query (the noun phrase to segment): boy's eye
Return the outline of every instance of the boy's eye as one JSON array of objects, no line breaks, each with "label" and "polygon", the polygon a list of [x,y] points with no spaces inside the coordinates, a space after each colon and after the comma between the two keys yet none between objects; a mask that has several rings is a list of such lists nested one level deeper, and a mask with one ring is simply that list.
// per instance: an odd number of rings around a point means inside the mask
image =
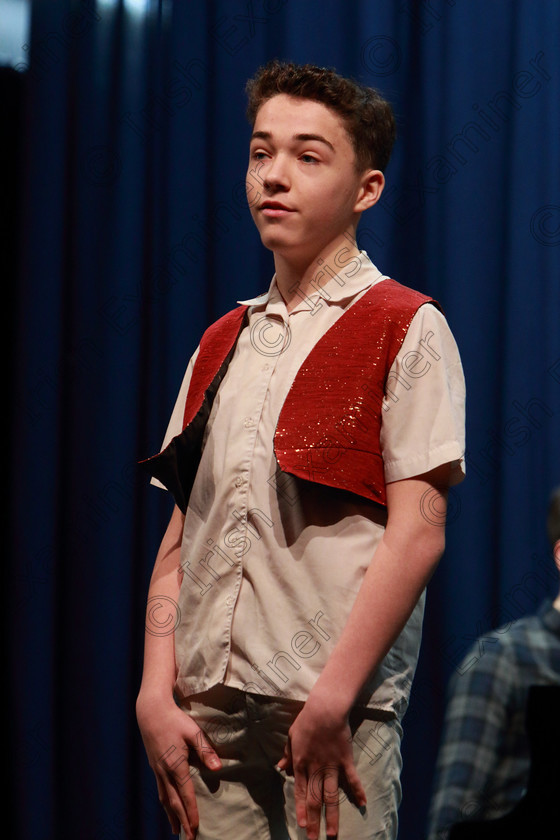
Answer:
[{"label": "boy's eye", "polygon": [[318,160],[313,155],[307,154],[303,154],[300,159],[305,163],[312,163],[310,164],[318,163]]}]

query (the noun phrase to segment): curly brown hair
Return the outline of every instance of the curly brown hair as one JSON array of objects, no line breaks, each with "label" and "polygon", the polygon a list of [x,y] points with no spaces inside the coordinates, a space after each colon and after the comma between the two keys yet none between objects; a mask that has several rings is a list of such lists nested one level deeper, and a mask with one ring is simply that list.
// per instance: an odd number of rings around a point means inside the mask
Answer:
[{"label": "curly brown hair", "polygon": [[309,64],[300,65],[275,59],[258,69],[257,73],[246,83],[246,91],[248,98],[247,116],[250,124],[254,125],[257,113],[265,101],[281,93],[320,102],[335,111],[342,117],[355,151],[357,171],[361,172],[371,168],[384,170],[388,164],[396,134],[395,118],[390,104],[375,89],[361,85],[352,79],[343,77],[333,70]]}]

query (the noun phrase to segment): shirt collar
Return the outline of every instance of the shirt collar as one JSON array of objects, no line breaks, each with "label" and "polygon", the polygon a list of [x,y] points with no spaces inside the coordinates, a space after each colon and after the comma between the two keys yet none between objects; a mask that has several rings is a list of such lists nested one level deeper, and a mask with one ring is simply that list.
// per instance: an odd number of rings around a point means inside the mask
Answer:
[{"label": "shirt collar", "polygon": [[[291,311],[296,311],[302,308],[311,310],[319,301],[324,300],[329,304],[341,304],[354,297],[381,280],[386,278],[371,261],[365,251],[361,251],[359,255],[346,263],[336,274],[328,265],[324,268],[322,276],[318,270],[317,276],[321,284],[316,291],[311,292]],[[252,306],[264,306],[281,298],[276,282],[275,274],[267,292],[250,299],[236,302],[243,305]],[[359,263],[358,267],[353,263]]]},{"label": "shirt collar", "polygon": [[548,629],[556,635],[560,637],[560,612],[554,607],[551,599],[547,599],[542,605],[539,612],[543,622]]}]

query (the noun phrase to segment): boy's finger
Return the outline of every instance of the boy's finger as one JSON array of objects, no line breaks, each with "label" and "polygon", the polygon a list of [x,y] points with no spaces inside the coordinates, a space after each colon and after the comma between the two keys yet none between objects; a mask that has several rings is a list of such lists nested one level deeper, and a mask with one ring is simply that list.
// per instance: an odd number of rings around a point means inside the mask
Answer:
[{"label": "boy's finger", "polygon": [[178,834],[180,829],[180,821],[170,805],[165,785],[157,774],[155,776],[157,785],[159,801],[165,811],[171,827],[172,834]]},{"label": "boy's finger", "polygon": [[338,833],[339,819],[339,798],[338,771],[334,768],[329,768],[323,777],[323,800],[325,804],[325,820],[327,837],[336,837]]},{"label": "boy's finger", "polygon": [[195,739],[194,746],[199,757],[206,767],[211,770],[222,769],[222,762],[214,749],[206,738],[202,730],[199,729]]},{"label": "boy's finger", "polygon": [[303,828],[307,827],[307,780],[305,776],[299,772],[294,771],[294,792],[296,816],[298,826]]},{"label": "boy's finger", "polygon": [[[179,834],[181,825],[185,831],[186,840],[193,840],[194,834],[191,824],[187,803],[183,801],[184,793],[176,787],[172,780],[165,780],[167,804],[165,809],[171,824],[173,834]],[[195,811],[194,816],[197,825],[198,823],[198,815],[195,803]]]},{"label": "boy's finger", "polygon": [[364,807],[367,803],[367,798],[363,786],[356,770],[355,766],[352,761],[352,764],[346,765],[344,769],[349,794],[351,799],[356,803],[358,807]]},{"label": "boy's finger", "polygon": [[319,835],[321,812],[322,814],[322,800],[317,795],[311,784],[308,784],[306,802],[306,819],[307,835],[310,840],[315,840]]},{"label": "boy's finger", "polygon": [[181,820],[186,836],[187,840],[192,840],[196,835],[199,824],[199,816],[194,787],[190,779],[181,791],[181,796],[184,806],[186,819]]},{"label": "boy's finger", "polygon": [[284,753],[281,759],[277,763],[276,765],[279,770],[282,770],[289,774],[293,774],[293,768],[291,750],[290,742],[289,738],[286,742],[284,749]]}]

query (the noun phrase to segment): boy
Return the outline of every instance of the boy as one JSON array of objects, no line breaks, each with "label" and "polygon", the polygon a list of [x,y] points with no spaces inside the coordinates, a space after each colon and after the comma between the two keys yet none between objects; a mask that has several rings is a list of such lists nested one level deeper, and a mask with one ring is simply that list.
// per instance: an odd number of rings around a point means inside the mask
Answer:
[{"label": "boy", "polygon": [[248,204],[264,245],[274,252],[275,275],[268,293],[242,304],[208,329],[189,365],[161,453],[147,462],[152,474],[172,492],[177,503],[157,557],[148,598],[144,674],[137,704],[138,719],[161,799],[174,829],[187,838],[294,838],[298,837],[395,838],[400,794],[400,728],[417,659],[425,587],[443,550],[446,489],[463,478],[463,375],[455,343],[436,303],[385,277],[355,245],[360,214],[379,200],[395,131],[392,110],[377,93],[322,68],[273,62],[262,68],[248,85],[249,117],[253,127],[247,183]]}]

